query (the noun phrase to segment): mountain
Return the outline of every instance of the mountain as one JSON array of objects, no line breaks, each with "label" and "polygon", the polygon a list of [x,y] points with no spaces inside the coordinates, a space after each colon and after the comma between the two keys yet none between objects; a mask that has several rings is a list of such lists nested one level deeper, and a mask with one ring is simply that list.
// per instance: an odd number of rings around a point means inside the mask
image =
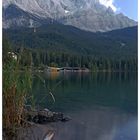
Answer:
[{"label": "mountain", "polygon": [[101,4],[99,0],[3,0],[3,28],[18,27],[29,27],[33,26],[35,27],[50,23],[54,23],[54,21],[67,25],[71,25],[81,29],[94,32],[99,31],[107,31],[129,27],[137,25],[137,22],[134,21],[130,19],[122,14],[118,14],[114,13],[112,9],[108,8]]},{"label": "mountain", "polygon": [[36,27],[40,26],[44,24],[48,24],[52,21],[51,20],[50,18],[45,19],[31,13],[26,12],[18,7],[18,6],[11,4],[5,11],[3,8],[3,27],[6,28],[10,27],[12,28],[16,28],[21,26],[24,27],[28,27],[33,28],[31,27]]},{"label": "mountain", "polygon": [[72,26],[65,25],[59,24],[50,24],[47,26],[41,26],[37,28],[35,32],[33,28],[25,28],[7,29],[3,30],[4,37],[5,36],[7,36],[14,46],[23,47],[34,49],[39,49],[45,51],[49,51],[59,53],[63,53],[79,55],[99,57],[116,58],[118,59],[123,58],[127,59],[125,58],[137,57],[137,26],[135,27],[131,27],[112,31],[103,33],[101,32],[95,33],[81,30]]}]

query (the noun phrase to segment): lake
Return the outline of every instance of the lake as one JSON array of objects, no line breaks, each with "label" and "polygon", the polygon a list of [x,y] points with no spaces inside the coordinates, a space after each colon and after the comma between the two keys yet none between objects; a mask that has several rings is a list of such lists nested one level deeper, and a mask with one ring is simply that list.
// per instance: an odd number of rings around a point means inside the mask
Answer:
[{"label": "lake", "polygon": [[[63,112],[67,116],[71,116],[72,120],[65,122],[60,122],[52,124],[55,129],[55,134],[53,140],[137,140],[137,73],[107,73],[103,72],[93,73],[72,73],[47,73],[35,74],[33,81],[33,87],[32,92],[35,98],[33,101],[35,105],[50,109],[52,111]],[[48,92],[51,91],[55,99]]]}]

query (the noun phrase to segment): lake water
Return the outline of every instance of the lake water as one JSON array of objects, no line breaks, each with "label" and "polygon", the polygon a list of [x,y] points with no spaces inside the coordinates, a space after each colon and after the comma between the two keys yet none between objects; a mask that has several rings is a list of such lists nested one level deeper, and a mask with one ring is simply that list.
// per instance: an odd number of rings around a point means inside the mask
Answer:
[{"label": "lake water", "polygon": [[[48,73],[44,73],[40,74],[36,74],[33,80],[33,93],[35,97],[34,101],[36,105],[40,106],[44,108],[48,108],[53,111],[63,112],[67,116],[71,116],[72,120],[64,123],[62,122],[54,123],[52,124],[55,129],[55,134],[53,140],[137,140],[137,77],[136,73]],[[55,98],[55,103],[53,100],[52,95],[48,94],[50,90]]]}]

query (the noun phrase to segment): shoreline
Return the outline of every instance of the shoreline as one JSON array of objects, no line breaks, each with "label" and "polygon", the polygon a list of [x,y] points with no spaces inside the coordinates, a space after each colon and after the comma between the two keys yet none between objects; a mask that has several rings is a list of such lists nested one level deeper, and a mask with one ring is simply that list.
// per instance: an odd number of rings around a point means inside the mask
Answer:
[{"label": "shoreline", "polygon": [[65,117],[63,113],[59,112],[53,112],[47,109],[39,110],[29,110],[25,109],[23,113],[24,114],[24,118],[23,118],[21,123],[24,123],[24,125],[19,128],[14,129],[17,131],[13,132],[12,131],[11,129],[7,130],[3,128],[3,139],[11,139],[11,140],[16,138],[17,139],[33,140],[37,139],[38,140],[52,140],[53,136],[54,138],[55,130],[56,128],[51,124],[61,122],[66,122],[72,119],[68,118],[70,117]]}]

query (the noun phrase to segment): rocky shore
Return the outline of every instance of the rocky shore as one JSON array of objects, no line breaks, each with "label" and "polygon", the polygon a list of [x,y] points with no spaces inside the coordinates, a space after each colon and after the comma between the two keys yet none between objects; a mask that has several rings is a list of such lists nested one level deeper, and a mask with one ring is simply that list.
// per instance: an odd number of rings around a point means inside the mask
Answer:
[{"label": "rocky shore", "polygon": [[64,116],[64,114],[60,112],[53,112],[47,109],[40,110],[36,110],[26,109],[24,111],[25,120],[27,120],[27,122],[31,123],[30,127],[21,129],[19,132],[18,139],[29,140],[52,140],[55,134],[55,129],[52,123],[60,121],[63,122],[69,121],[70,119],[70,117],[69,117]]},{"label": "rocky shore", "polygon": [[37,110],[38,109],[31,110],[33,109],[29,109],[25,108],[23,112],[23,116],[22,123],[26,125],[22,127],[21,127],[16,130],[16,134],[12,133],[14,134],[12,135],[9,133],[10,131],[3,130],[3,139],[6,140],[52,140],[54,136],[56,131],[55,125],[58,122],[66,122],[70,120],[70,117],[66,117],[63,113],[59,112],[53,112],[47,109]]},{"label": "rocky shore", "polygon": [[30,122],[36,123],[39,124],[46,124],[50,122],[59,122],[57,121],[65,122],[70,120],[70,118],[65,116],[64,115],[63,113],[59,112],[53,112],[47,109],[39,110],[29,110],[25,109],[24,111],[25,119],[26,120]]}]

